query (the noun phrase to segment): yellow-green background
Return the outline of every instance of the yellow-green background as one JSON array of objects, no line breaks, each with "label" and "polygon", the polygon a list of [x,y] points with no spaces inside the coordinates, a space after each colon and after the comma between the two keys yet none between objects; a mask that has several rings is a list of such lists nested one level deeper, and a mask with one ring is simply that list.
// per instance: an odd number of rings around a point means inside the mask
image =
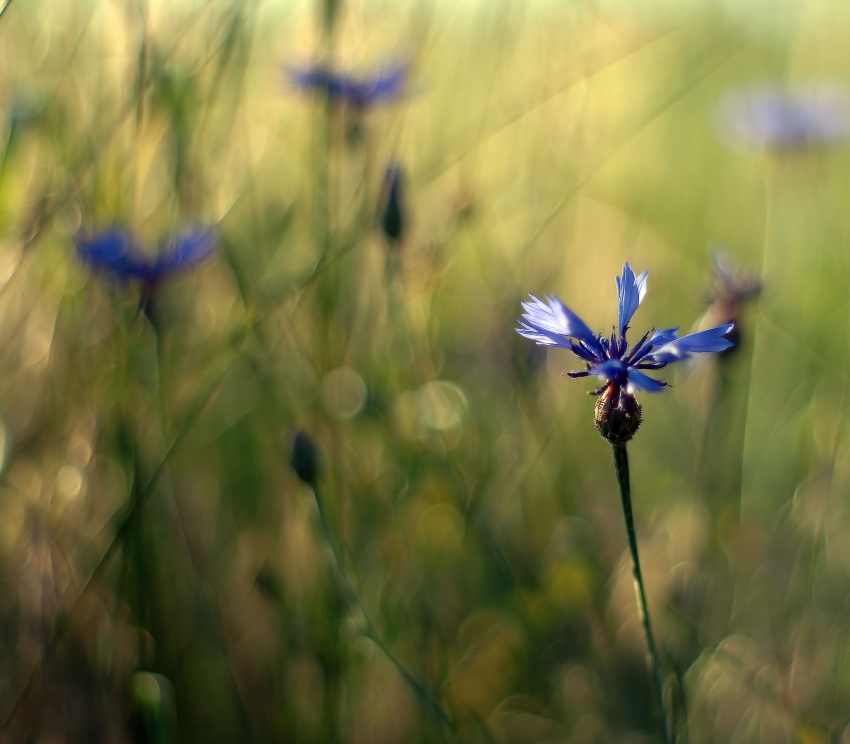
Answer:
[{"label": "yellow-green background", "polygon": [[[641,398],[645,421],[630,448],[636,517],[647,585],[671,699],[693,742],[842,742],[850,716],[850,537],[847,402],[850,342],[847,149],[837,146],[734,151],[715,137],[718,100],[736,85],[842,83],[850,72],[850,10],[839,2],[731,3],[469,1],[341,2],[330,36],[322,33],[321,8],[310,3],[15,0],[0,17],[0,406],[4,451],[0,490],[0,703],[6,741],[309,742],[654,742],[652,703],[610,450],[592,427],[591,383],[561,376],[581,365],[564,350],[540,352],[513,331],[526,292],[556,293],[594,329],[608,330],[616,320],[614,277],[626,261],[651,275],[634,328],[699,325],[711,281],[710,247],[719,246],[764,280],[764,293],[741,316],[743,343],[721,368],[715,358],[660,373],[674,388]],[[157,287],[152,322],[138,311],[139,289],[91,272],[75,257],[75,234],[123,224],[149,245],[195,222],[212,225],[219,236],[214,259]],[[337,69],[367,77],[402,61],[412,65],[406,96],[357,115],[295,88],[286,73],[327,55]],[[292,434],[307,430],[323,454],[322,493],[360,608],[352,608],[340,594],[312,495],[288,467]],[[408,222],[402,248],[391,251],[374,225],[384,168],[395,161],[404,167]],[[459,733],[444,729],[382,650],[363,634],[367,616],[392,655],[446,711]],[[140,492],[145,502],[116,534]],[[110,543],[117,548],[88,581]]]}]

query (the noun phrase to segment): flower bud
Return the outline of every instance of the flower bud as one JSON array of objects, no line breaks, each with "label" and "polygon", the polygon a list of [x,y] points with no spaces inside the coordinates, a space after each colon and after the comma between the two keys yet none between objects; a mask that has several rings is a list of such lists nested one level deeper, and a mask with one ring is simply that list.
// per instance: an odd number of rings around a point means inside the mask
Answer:
[{"label": "flower bud", "polygon": [[289,462],[299,479],[306,484],[314,488],[317,483],[320,467],[320,457],[318,449],[310,437],[304,431],[299,431],[294,438]]},{"label": "flower bud", "polygon": [[641,407],[632,394],[627,392],[619,385],[611,382],[604,390],[598,399],[595,408],[595,424],[602,437],[612,444],[621,445],[631,440],[641,423]]},{"label": "flower bud", "polygon": [[384,186],[383,205],[379,221],[382,231],[392,245],[397,246],[404,236],[405,228],[405,213],[403,195],[402,173],[400,166],[394,165],[387,169]]}]

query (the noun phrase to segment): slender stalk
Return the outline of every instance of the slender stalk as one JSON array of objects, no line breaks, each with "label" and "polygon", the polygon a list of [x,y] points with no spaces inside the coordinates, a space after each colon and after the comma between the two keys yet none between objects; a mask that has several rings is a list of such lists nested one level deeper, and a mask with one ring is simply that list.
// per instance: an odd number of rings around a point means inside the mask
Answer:
[{"label": "slender stalk", "polygon": [[[58,622],[53,634],[46,644],[35,664],[23,688],[15,700],[11,709],[0,722],[0,734],[8,734],[14,730],[23,714],[23,708],[33,694],[41,677],[42,669],[51,661],[70,630],[70,621],[85,595],[111,564],[112,559],[119,548],[123,546],[125,538],[137,516],[141,507],[153,494],[161,476],[175,451],[219,390],[229,369],[238,354],[234,354],[209,387],[195,397],[182,426],[175,436],[144,486],[135,478],[131,484],[129,506],[123,517],[115,526],[112,540],[103,553],[62,619]],[[226,349],[242,340],[251,326],[247,326],[226,344]],[[30,724],[23,720],[21,726],[26,727]],[[14,735],[5,737],[9,740],[15,740]]]},{"label": "slender stalk", "polygon": [[[752,436],[751,425],[751,413],[754,406],[753,398],[754,380],[757,369],[757,355],[763,343],[762,297],[758,297],[755,309],[755,320],[753,328],[753,340],[749,363],[749,373],[747,379],[746,398],[743,427],[743,438],[738,469],[739,483],[739,523],[743,525],[745,518],[745,501],[747,454]],[[769,171],[765,175],[765,210],[761,258],[760,281],[764,285],[774,233],[774,222],[773,217],[776,210],[777,195],[772,175]]]},{"label": "slender stalk", "polygon": [[391,651],[378,633],[364,607],[356,590],[346,574],[342,560],[342,556],[330,525],[318,485],[313,483],[313,491],[319,515],[322,530],[333,555],[334,561],[333,571],[342,596],[351,606],[359,611],[363,619],[363,632],[382,652],[402,676],[427,710],[438,720],[453,733],[457,732],[455,726],[439,702],[432,697],[423,685],[408,671]]},{"label": "slender stalk", "polygon": [[632,560],[632,566],[639,609],[647,643],[650,667],[653,680],[654,693],[660,721],[661,739],[664,744],[670,743],[667,727],[667,719],[664,707],[662,684],[661,666],[652,630],[645,590],[640,564],[631,500],[629,468],[627,448],[625,444],[612,444],[614,462],[622,503]]}]

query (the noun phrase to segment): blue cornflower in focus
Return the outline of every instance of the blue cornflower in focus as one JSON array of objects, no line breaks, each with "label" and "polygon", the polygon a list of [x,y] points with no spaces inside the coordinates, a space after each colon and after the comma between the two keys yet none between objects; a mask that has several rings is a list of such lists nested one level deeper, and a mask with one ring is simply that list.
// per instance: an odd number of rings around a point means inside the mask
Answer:
[{"label": "blue cornflower in focus", "polygon": [[146,255],[135,240],[126,230],[115,228],[105,232],[89,236],[80,236],[77,240],[77,249],[81,258],[92,268],[110,274],[120,281],[136,280],[152,287],[162,278],[199,264],[210,256],[216,239],[214,233],[202,228],[196,228],[160,245],[160,249],[156,255]]},{"label": "blue cornflower in focus", "polygon": [[363,108],[377,103],[395,100],[401,97],[405,92],[410,66],[406,63],[393,66],[370,78],[358,78],[350,74],[332,72],[327,66],[321,64],[310,68],[289,70],[290,77],[298,88],[325,93],[330,100],[351,105],[357,108]]},{"label": "blue cornflower in focus", "polygon": [[834,86],[813,86],[790,90],[774,86],[765,85],[734,90],[726,94],[720,102],[717,114],[717,131],[722,140],[733,146],[751,148],[755,147],[784,148],[822,146],[839,143],[850,136],[850,97],[845,89]]},{"label": "blue cornflower in focus", "polygon": [[595,376],[605,383],[591,394],[601,396],[596,407],[596,425],[604,437],[615,444],[623,444],[631,438],[640,424],[641,416],[640,407],[633,397],[636,391],[658,392],[668,384],[645,374],[690,357],[692,353],[719,352],[733,346],[724,336],[734,326],[727,324],[678,338],[678,328],[659,330],[652,329],[632,346],[627,339],[630,321],[645,296],[648,271],[636,276],[627,262],[621,276],[617,278],[619,324],[608,338],[593,333],[582,320],[556,297],[547,297],[548,304],[531,295],[533,302],[522,302],[525,313],[516,332],[540,345],[566,348],[586,363],[586,369],[567,373],[573,378]]}]

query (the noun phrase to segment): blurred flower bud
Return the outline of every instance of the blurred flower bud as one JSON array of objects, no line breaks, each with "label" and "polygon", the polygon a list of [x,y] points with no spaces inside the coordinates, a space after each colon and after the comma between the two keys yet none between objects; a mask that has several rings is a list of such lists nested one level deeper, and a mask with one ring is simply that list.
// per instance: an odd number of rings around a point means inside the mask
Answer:
[{"label": "blurred flower bud", "polygon": [[148,744],[168,744],[176,740],[176,711],[173,684],[163,675],[145,672],[137,672],[131,676],[130,685],[133,707],[136,741]]},{"label": "blurred flower bud", "polygon": [[318,449],[312,439],[304,431],[298,431],[294,438],[289,462],[299,479],[306,484],[315,487],[317,483],[320,469],[320,455]]},{"label": "blurred flower bud", "polygon": [[632,394],[625,391],[621,386],[614,384],[608,384],[598,399],[595,408],[595,424],[602,437],[612,444],[621,445],[631,440],[641,423],[641,407]]},{"label": "blurred flower bud", "polygon": [[735,345],[723,351],[722,355],[732,355],[739,347],[742,335],[740,325],[740,311],[743,305],[758,297],[762,293],[763,285],[758,275],[742,272],[730,255],[716,251],[712,256],[714,274],[711,290],[706,299],[709,306],[702,325],[711,326],[721,324],[733,324],[732,328],[723,336]]},{"label": "blurred flower bud", "polygon": [[380,218],[381,229],[392,245],[398,245],[403,237],[405,229],[405,212],[403,198],[402,172],[399,164],[388,167],[385,177],[382,198],[382,208]]}]

